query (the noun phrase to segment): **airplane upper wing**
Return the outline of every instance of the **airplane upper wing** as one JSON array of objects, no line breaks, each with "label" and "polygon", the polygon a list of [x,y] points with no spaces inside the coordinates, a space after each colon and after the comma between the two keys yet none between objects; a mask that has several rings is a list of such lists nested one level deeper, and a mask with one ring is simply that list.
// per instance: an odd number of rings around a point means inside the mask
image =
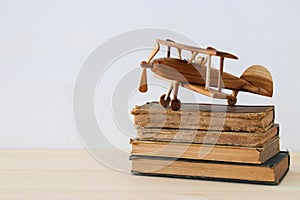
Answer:
[{"label": "airplane upper wing", "polygon": [[183,44],[172,42],[174,41],[169,41],[158,39],[157,38],[157,43],[159,44],[168,46],[173,47],[180,49],[186,50],[194,52],[206,54],[214,56],[225,57],[223,58],[239,59],[236,56],[226,52],[222,52],[217,50],[213,48],[208,48],[206,49],[198,47],[195,47]]}]

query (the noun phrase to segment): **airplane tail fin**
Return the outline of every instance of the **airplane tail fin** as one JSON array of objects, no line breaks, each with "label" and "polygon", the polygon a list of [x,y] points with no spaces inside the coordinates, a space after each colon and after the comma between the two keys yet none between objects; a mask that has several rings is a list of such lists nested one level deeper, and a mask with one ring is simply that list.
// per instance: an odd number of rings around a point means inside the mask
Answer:
[{"label": "airplane tail fin", "polygon": [[250,92],[257,94],[259,94],[265,96],[272,97],[273,93],[273,82],[271,73],[264,67],[259,65],[252,65],[244,71],[240,78],[245,80],[252,84],[250,85],[245,85],[245,89]]}]

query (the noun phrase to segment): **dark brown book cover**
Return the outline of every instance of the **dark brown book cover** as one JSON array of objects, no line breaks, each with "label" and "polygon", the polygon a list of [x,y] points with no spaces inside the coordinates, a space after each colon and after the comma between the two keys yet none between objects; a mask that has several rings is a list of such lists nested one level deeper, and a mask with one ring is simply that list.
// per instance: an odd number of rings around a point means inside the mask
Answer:
[{"label": "dark brown book cover", "polygon": [[189,159],[178,159],[163,157],[137,156],[130,156],[132,163],[132,174],[137,175],[157,176],[164,177],[184,178],[193,179],[199,179],[212,180],[236,182],[250,183],[261,184],[278,185],[288,172],[290,164],[290,157],[289,152],[281,151],[263,164],[245,164],[229,162],[208,161]]}]

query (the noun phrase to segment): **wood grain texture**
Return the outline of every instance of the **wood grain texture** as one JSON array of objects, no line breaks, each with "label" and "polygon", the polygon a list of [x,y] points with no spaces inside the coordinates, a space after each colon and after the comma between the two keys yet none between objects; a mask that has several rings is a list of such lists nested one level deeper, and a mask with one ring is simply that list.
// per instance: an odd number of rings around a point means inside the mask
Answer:
[{"label": "wood grain texture", "polygon": [[182,50],[185,50],[193,52],[202,53],[206,54],[211,55],[228,58],[233,59],[239,59],[236,56],[227,52],[224,52],[216,50],[215,48],[209,47],[205,49],[203,48],[186,45],[185,44],[175,43],[174,41],[170,41],[166,40],[157,39],[157,43],[159,44],[166,45],[170,47],[173,47],[178,48]]},{"label": "wood grain texture", "polygon": [[[151,70],[157,75],[166,79],[177,81],[181,83],[186,83],[202,85],[202,86],[206,84],[207,76],[209,79],[209,85],[213,87],[219,87],[232,90],[248,92],[262,95],[271,97],[273,93],[273,84],[272,77],[270,73],[265,67],[257,65],[249,67],[250,68],[246,69],[241,78],[235,76],[225,72],[222,72],[222,80],[220,81],[219,77],[220,71],[214,68],[210,68],[209,75],[208,77],[207,72],[207,67],[196,63],[174,58],[159,58],[154,60],[150,63],[152,66]],[[149,63],[146,64],[148,67]]]},{"label": "wood grain texture", "polygon": [[[260,94],[265,93],[265,97],[266,96],[272,97],[273,93],[273,81],[271,73],[264,67],[260,65],[254,65],[252,66],[251,66],[245,70],[240,78],[245,80],[251,83],[251,85],[256,86],[261,91],[252,91],[255,93]],[[244,86],[245,89],[248,86]]]},{"label": "wood grain texture", "polygon": [[125,173],[121,173],[105,167],[95,160],[85,150],[0,150],[0,199],[12,200],[23,199],[37,200],[44,199],[53,199],[58,200],[73,199],[71,200],[84,199],[88,200],[95,199],[120,199],[137,200],[144,199],[148,200],[157,199],[172,199],[187,200],[205,199],[240,200],[242,195],[244,200],[257,199],[272,200],[293,199],[300,195],[300,153],[292,153],[291,159],[292,161],[291,169],[281,184],[275,187],[256,185],[230,183],[210,181],[193,180],[135,176]]},{"label": "wood grain texture", "polygon": [[139,91],[142,92],[147,92],[148,88],[147,83],[147,77],[146,68],[143,68],[142,73],[141,79],[140,82]]},{"label": "wood grain texture", "polygon": [[[188,63],[187,61],[178,59],[170,58],[161,58],[153,60],[153,66],[151,70],[156,74],[162,77],[172,80],[176,80],[182,83],[189,83],[194,84],[205,85],[207,67],[199,65],[195,63]],[[236,90],[241,89],[242,86],[250,83],[246,81],[223,71],[222,78],[222,87],[229,89],[234,89]],[[215,87],[219,86],[218,85],[219,70],[211,68],[210,73],[210,85]]]}]

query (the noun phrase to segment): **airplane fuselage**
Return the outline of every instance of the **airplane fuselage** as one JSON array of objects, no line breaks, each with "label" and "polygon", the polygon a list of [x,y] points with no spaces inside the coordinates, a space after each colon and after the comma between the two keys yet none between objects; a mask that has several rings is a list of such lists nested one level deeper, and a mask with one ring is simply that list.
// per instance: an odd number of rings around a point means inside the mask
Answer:
[{"label": "airplane fuselage", "polygon": [[[187,61],[174,58],[160,58],[152,61],[152,65],[151,70],[156,74],[161,77],[182,83],[187,83],[199,85],[205,85],[207,66],[201,66],[195,62],[190,63]],[[245,85],[251,84],[245,80],[239,78],[230,74],[223,72],[222,77],[222,87],[228,89],[235,90],[239,90]],[[217,87],[218,85],[218,80],[219,72],[217,69],[211,68],[210,77],[210,86]]]}]

